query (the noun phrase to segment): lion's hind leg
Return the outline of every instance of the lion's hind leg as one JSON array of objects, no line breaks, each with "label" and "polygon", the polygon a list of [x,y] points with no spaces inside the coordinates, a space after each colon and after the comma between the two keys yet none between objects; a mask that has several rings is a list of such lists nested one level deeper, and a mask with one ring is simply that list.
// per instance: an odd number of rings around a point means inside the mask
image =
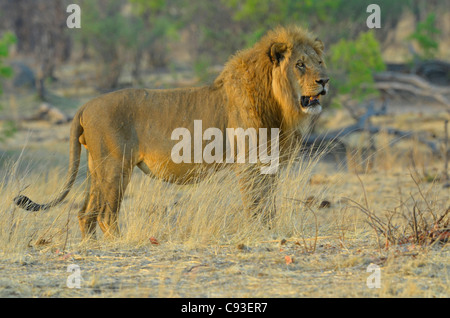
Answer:
[{"label": "lion's hind leg", "polygon": [[[78,215],[79,224],[83,240],[90,239],[96,239],[95,235],[97,222],[97,216],[95,213],[95,208],[93,208],[94,205],[93,194],[91,191],[91,185],[92,183],[90,169],[88,169],[87,174],[86,182],[87,184],[85,192],[85,200],[83,206],[79,212]],[[88,157],[88,162],[90,162],[90,157],[88,152]]]},{"label": "lion's hind leg", "polygon": [[120,161],[113,158],[103,159],[101,164],[96,167],[95,171],[92,171],[91,200],[88,205],[88,209],[92,214],[96,216],[98,224],[106,237],[111,238],[115,238],[119,236],[119,220],[118,216],[121,203],[132,173],[132,166],[129,161],[125,160]]},{"label": "lion's hind leg", "polygon": [[127,186],[130,180],[132,168],[128,161],[122,161],[112,158],[93,160],[90,154],[88,160],[89,169],[88,176],[90,180],[87,191],[87,194],[83,208],[79,213],[79,223],[83,239],[95,238],[96,227],[97,223],[106,237],[111,238],[119,237],[118,215],[121,203]]}]

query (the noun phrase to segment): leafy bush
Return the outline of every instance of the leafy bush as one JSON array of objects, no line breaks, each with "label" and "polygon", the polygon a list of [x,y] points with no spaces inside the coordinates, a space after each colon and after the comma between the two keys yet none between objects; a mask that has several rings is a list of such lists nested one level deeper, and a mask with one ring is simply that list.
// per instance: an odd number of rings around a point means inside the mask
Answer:
[{"label": "leafy bush", "polygon": [[436,28],[435,23],[435,19],[436,17],[434,13],[430,13],[424,21],[418,23],[415,31],[410,35],[409,39],[415,40],[421,48],[422,54],[419,58],[426,59],[433,59],[436,55],[438,51],[438,42],[436,38],[440,33],[440,30]]},{"label": "leafy bush", "polygon": [[[10,77],[13,73],[12,68],[3,64],[3,59],[8,57],[9,51],[10,46],[16,42],[16,38],[14,34],[10,32],[6,32],[0,40],[0,79],[3,77]],[[7,121],[2,126],[0,129],[0,141],[3,141],[5,137],[10,137],[16,130],[15,122]],[[3,93],[1,83],[0,84],[0,95]],[[1,110],[1,104],[0,107]]]},{"label": "leafy bush", "polygon": [[385,65],[382,59],[379,42],[375,39],[373,31],[368,31],[359,35],[356,40],[341,40],[330,48],[330,70],[332,74],[333,82],[333,86],[339,94],[349,94],[354,99],[361,100],[372,94],[376,94],[376,90],[373,86],[373,72],[385,70]]},{"label": "leafy bush", "polygon": [[[3,77],[9,77],[13,74],[12,68],[3,64],[3,59],[7,57],[9,53],[9,47],[16,42],[16,38],[14,34],[10,32],[6,32],[0,40],[0,78]],[[0,96],[2,93],[2,88],[0,84]]]},{"label": "leafy bush", "polygon": [[248,29],[249,32],[239,35],[244,38],[245,44],[249,46],[253,44],[268,30],[278,25],[299,24],[305,27],[333,21],[341,1],[333,0],[311,1],[313,0],[280,0],[276,2],[269,0],[221,0],[224,4],[233,10],[233,19]]}]

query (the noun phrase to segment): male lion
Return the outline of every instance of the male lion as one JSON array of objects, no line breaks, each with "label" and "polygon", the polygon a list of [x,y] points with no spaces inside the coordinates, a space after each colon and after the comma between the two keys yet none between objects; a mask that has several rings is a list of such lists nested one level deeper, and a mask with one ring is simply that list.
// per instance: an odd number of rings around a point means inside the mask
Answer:
[{"label": "male lion", "polygon": [[[67,178],[64,189],[56,199],[46,204],[38,204],[21,195],[13,199],[17,205],[29,211],[45,210],[59,204],[67,195],[75,180],[80,162],[81,144],[86,148],[88,155],[88,176],[90,180],[84,205],[78,216],[83,239],[94,236],[97,222],[106,236],[115,236],[119,235],[118,220],[119,208],[133,169],[136,165],[147,174],[174,183],[185,183],[195,180],[202,165],[197,163],[174,163],[171,159],[171,150],[177,141],[171,140],[171,134],[177,127],[185,127],[193,133],[194,120],[201,120],[204,128],[215,127],[224,131],[228,128],[278,128],[282,140],[281,151],[296,143],[297,130],[302,122],[308,115],[320,113],[322,109],[319,100],[320,95],[326,94],[328,78],[322,56],[324,44],[308,32],[298,27],[279,27],[266,35],[250,49],[239,52],[228,61],[222,72],[210,86],[178,89],[125,89],[100,96],[86,103],[76,114],[71,125],[70,142],[70,161]],[[254,174],[238,170],[238,174],[243,201],[247,210],[256,213],[264,211],[270,217],[274,211],[273,203],[263,204],[274,188],[272,178],[260,179]]]}]

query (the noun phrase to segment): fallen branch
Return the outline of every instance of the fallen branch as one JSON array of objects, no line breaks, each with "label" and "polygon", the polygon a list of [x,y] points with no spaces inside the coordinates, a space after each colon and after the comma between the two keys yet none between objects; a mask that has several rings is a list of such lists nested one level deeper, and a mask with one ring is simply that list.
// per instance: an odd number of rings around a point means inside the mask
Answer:
[{"label": "fallen branch", "polygon": [[39,108],[38,112],[27,120],[46,120],[56,124],[59,124],[68,122],[72,119],[60,110],[58,108],[54,107],[49,104],[45,103],[43,103]]},{"label": "fallen branch", "polygon": [[5,116],[0,118],[0,120],[25,121],[47,121],[54,124],[61,124],[69,122],[73,119],[67,115],[57,108],[47,103],[42,103],[36,113],[30,116],[16,117]]},{"label": "fallen branch", "polygon": [[443,104],[448,107],[450,107],[450,102],[444,95],[433,90],[428,90],[419,88],[413,85],[395,82],[377,82],[373,85],[376,89],[385,91],[394,90],[405,91],[414,95],[418,96],[429,97]]},{"label": "fallen branch", "polygon": [[393,72],[383,72],[381,73],[377,73],[373,75],[375,82],[390,82],[407,83],[417,87],[437,93],[442,94],[450,94],[450,88],[446,87],[439,86],[433,85],[421,77],[417,75],[413,74],[408,74]]},{"label": "fallen branch", "polygon": [[376,134],[382,132],[382,131],[388,134],[397,136],[401,139],[406,139],[417,138],[417,141],[426,145],[429,147],[434,155],[439,155],[440,151],[438,145],[434,142],[430,141],[414,132],[410,131],[405,131],[393,128],[382,128],[374,126],[369,126],[365,124],[367,120],[372,116],[365,115],[361,116],[357,123],[338,130],[333,130],[326,133],[315,135],[310,135],[306,140],[306,144],[310,146],[319,145],[323,145],[331,142],[335,143],[336,142],[343,143],[341,139],[353,133],[362,132],[368,132],[371,134]]},{"label": "fallen branch", "polygon": [[449,107],[450,107],[450,102],[445,95],[450,93],[450,89],[447,87],[438,86],[434,85],[417,75],[413,74],[408,74],[393,72],[382,72],[373,75],[375,82],[373,86],[379,90],[389,92],[394,90],[407,92],[416,96],[420,96],[429,97]]}]

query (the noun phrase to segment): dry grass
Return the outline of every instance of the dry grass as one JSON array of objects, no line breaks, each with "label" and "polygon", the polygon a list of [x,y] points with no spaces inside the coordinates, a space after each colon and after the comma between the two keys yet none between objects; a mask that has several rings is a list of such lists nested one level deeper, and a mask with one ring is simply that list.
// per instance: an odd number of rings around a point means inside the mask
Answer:
[{"label": "dry grass", "polygon": [[[65,203],[46,212],[30,213],[17,209],[11,204],[12,198],[22,191],[37,201],[48,201],[61,189],[61,176],[65,175],[64,150],[53,164],[35,160],[37,152],[43,159],[45,151],[29,146],[21,157],[3,166],[0,184],[0,296],[5,297],[304,297],[449,297],[449,243],[423,244],[394,241],[387,245],[358,205],[365,206],[372,216],[383,219],[388,216],[392,226],[408,227],[410,219],[403,218],[402,213],[418,208],[438,215],[450,206],[449,191],[436,182],[430,183],[424,176],[411,178],[411,168],[401,166],[410,163],[408,155],[396,163],[375,165],[372,171],[359,175],[339,169],[308,154],[301,160],[291,160],[280,176],[276,200],[278,208],[272,229],[267,228],[262,222],[244,214],[234,174],[225,170],[193,186],[175,186],[135,173],[121,209],[120,222],[122,236],[114,242],[104,240],[98,232],[98,243],[91,245],[82,244],[76,214],[83,201],[83,172]],[[65,283],[70,274],[66,269],[71,263],[80,266],[82,280],[80,289],[69,289]],[[369,289],[366,283],[370,263],[381,267],[381,288]],[[379,150],[372,158],[403,158],[400,154]],[[49,143],[49,149],[60,149]]]},{"label": "dry grass", "polygon": [[[276,199],[278,211],[271,229],[244,213],[234,174],[225,170],[194,186],[174,186],[145,177],[136,170],[121,208],[120,223],[122,236],[114,242],[105,240],[98,232],[98,243],[90,245],[82,244],[76,215],[83,202],[86,165],[82,163],[78,180],[69,196],[61,205],[46,212],[31,213],[15,208],[11,201],[20,191],[39,202],[48,201],[60,191],[67,164],[67,142],[68,126],[51,126],[41,123],[24,123],[14,138],[1,145],[8,151],[0,155],[0,297],[444,297],[450,297],[449,243],[437,242],[433,244],[399,240],[421,232],[411,227],[413,212],[420,210],[429,227],[433,225],[433,214],[438,218],[450,205],[450,189],[442,187],[439,177],[444,163],[416,141],[396,139],[382,133],[375,137],[376,151],[367,149],[367,136],[356,134],[350,142],[354,148],[346,154],[352,168],[348,169],[345,161],[335,163],[306,155],[303,160],[292,160],[281,174]],[[408,115],[374,119],[374,124],[391,126],[399,129],[426,130],[437,136],[443,136],[442,116],[436,113],[428,117]],[[381,288],[370,289],[366,284],[369,264],[377,264],[381,270]],[[70,264],[79,265],[82,280],[80,289],[70,289],[65,285],[70,274],[67,269]],[[327,129],[335,129],[350,122],[342,112],[329,116]],[[384,232],[374,231],[370,218],[376,217],[387,226]],[[398,229],[394,239],[385,244],[389,226]],[[20,100],[18,107],[31,104]],[[369,216],[361,212],[361,207],[370,212]],[[18,109],[22,113],[30,109]]]}]

